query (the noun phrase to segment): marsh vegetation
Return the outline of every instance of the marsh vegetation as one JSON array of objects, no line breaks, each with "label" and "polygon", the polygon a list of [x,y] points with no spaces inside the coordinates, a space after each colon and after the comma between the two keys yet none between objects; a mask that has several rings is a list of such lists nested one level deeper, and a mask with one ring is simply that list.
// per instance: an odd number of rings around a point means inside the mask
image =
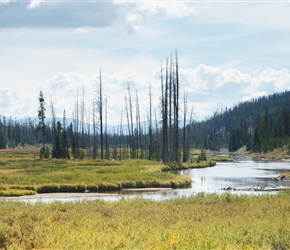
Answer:
[{"label": "marsh vegetation", "polygon": [[33,204],[22,202],[0,202],[1,219],[0,224],[0,248],[5,249],[150,249],[290,249],[290,192],[285,191],[277,195],[241,196],[225,193],[220,195],[199,193],[195,196],[159,202],[140,198],[131,200],[124,200],[110,202],[101,200],[77,202],[54,202],[50,204],[37,203]]}]

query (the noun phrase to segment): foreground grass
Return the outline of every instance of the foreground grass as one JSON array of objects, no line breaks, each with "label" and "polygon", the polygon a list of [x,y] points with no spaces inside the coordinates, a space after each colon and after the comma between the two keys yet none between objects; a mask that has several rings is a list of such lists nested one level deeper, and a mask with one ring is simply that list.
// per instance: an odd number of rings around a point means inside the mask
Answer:
[{"label": "foreground grass", "polygon": [[102,191],[113,191],[125,188],[167,187],[178,188],[187,187],[191,185],[191,180],[189,176],[180,176],[161,171],[165,165],[163,163],[145,160],[125,160],[121,161],[99,160],[58,160],[54,159],[44,160],[39,160],[35,154],[35,150],[31,149],[26,152],[26,155],[24,150],[0,152],[0,195],[7,196],[41,193],[58,192],[84,192],[89,191],[93,192]]},{"label": "foreground grass", "polygon": [[64,203],[56,202],[49,204],[38,203],[34,204],[15,202],[0,202],[0,249],[7,249],[290,249],[290,191],[274,195],[252,196],[240,196],[227,193],[221,195],[213,194],[206,195],[202,193],[192,197],[160,202],[142,199],[126,200],[111,202],[106,202],[102,200]]}]

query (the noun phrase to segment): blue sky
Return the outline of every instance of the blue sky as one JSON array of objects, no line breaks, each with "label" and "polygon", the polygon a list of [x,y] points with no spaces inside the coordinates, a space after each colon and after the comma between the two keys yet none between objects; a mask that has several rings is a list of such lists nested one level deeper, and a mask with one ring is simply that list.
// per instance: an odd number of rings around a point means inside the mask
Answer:
[{"label": "blue sky", "polygon": [[53,101],[57,113],[60,117],[65,109],[68,117],[71,116],[75,96],[78,90],[80,97],[83,86],[85,90],[85,103],[89,112],[96,92],[96,85],[100,66],[103,73],[103,92],[108,101],[108,119],[111,124],[119,124],[121,112],[125,109],[124,97],[127,93],[126,88],[129,83],[135,101],[135,90],[138,90],[140,106],[143,119],[145,119],[148,111],[148,85],[152,86],[154,105],[158,113],[160,90],[160,65],[177,49],[179,53],[181,93],[186,92],[189,107],[193,106],[194,118],[198,120],[211,116],[216,110],[220,110],[246,100],[290,89],[290,2],[229,1],[125,1],[19,1],[1,0],[0,8],[0,114],[20,118],[27,116],[37,117],[38,95],[41,89],[46,97],[48,118],[50,111],[50,101]]}]

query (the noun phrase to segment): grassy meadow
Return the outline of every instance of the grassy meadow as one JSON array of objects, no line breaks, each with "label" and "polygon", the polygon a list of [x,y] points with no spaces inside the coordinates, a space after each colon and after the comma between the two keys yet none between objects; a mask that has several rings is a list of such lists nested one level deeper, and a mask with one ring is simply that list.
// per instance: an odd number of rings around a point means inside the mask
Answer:
[{"label": "grassy meadow", "polygon": [[22,202],[0,201],[0,249],[149,249],[246,249],[290,249],[290,191],[285,191],[276,195],[242,196],[227,193],[221,194],[208,194],[200,193],[189,198],[182,197],[173,200],[157,202],[140,198],[129,200],[123,199],[111,202],[102,200],[75,202],[54,202],[50,204],[38,203],[33,204]]},{"label": "grassy meadow", "polygon": [[165,165],[159,162],[138,159],[134,160],[110,161],[112,160],[75,160],[53,159],[39,159],[38,155],[39,149],[13,149],[9,150],[0,150],[0,195],[5,196],[16,196],[28,194],[59,192],[80,192],[115,191],[124,188],[168,187],[177,188],[187,187],[191,185],[191,180],[189,176],[179,176],[165,172]]},{"label": "grassy meadow", "polygon": [[[0,200],[0,249],[159,249],[243,249],[247,250],[258,249],[290,249],[290,190],[273,195],[268,194],[253,196],[230,194],[208,194],[200,193],[191,197],[181,197],[173,200],[163,201],[155,201],[138,198],[130,200],[108,201],[99,200],[75,202],[53,202],[49,204],[10,201]],[[179,187],[189,185],[191,179],[187,176],[177,176],[161,170],[167,167],[158,162],[142,160],[109,161],[87,160],[39,160],[37,149],[14,149],[0,152],[0,193],[4,196],[31,194],[45,192],[66,192],[105,191],[118,189],[126,187],[139,187],[162,186]],[[210,158],[207,163],[201,162],[191,162],[185,165],[172,164],[170,168],[207,166],[214,159]]]}]

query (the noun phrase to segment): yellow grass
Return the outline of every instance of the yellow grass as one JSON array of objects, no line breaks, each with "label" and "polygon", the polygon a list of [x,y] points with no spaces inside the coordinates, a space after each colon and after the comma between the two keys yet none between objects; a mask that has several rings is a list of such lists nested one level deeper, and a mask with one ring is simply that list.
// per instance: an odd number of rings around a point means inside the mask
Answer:
[{"label": "yellow grass", "polygon": [[101,200],[78,202],[44,204],[40,203],[34,204],[10,202],[0,202],[0,248],[5,249],[151,249],[165,250],[170,249],[285,249],[290,249],[290,191],[275,195],[251,196],[232,195],[227,193],[220,195],[214,194],[206,195],[202,193],[192,197],[160,202],[142,199],[126,200],[107,202]]}]

